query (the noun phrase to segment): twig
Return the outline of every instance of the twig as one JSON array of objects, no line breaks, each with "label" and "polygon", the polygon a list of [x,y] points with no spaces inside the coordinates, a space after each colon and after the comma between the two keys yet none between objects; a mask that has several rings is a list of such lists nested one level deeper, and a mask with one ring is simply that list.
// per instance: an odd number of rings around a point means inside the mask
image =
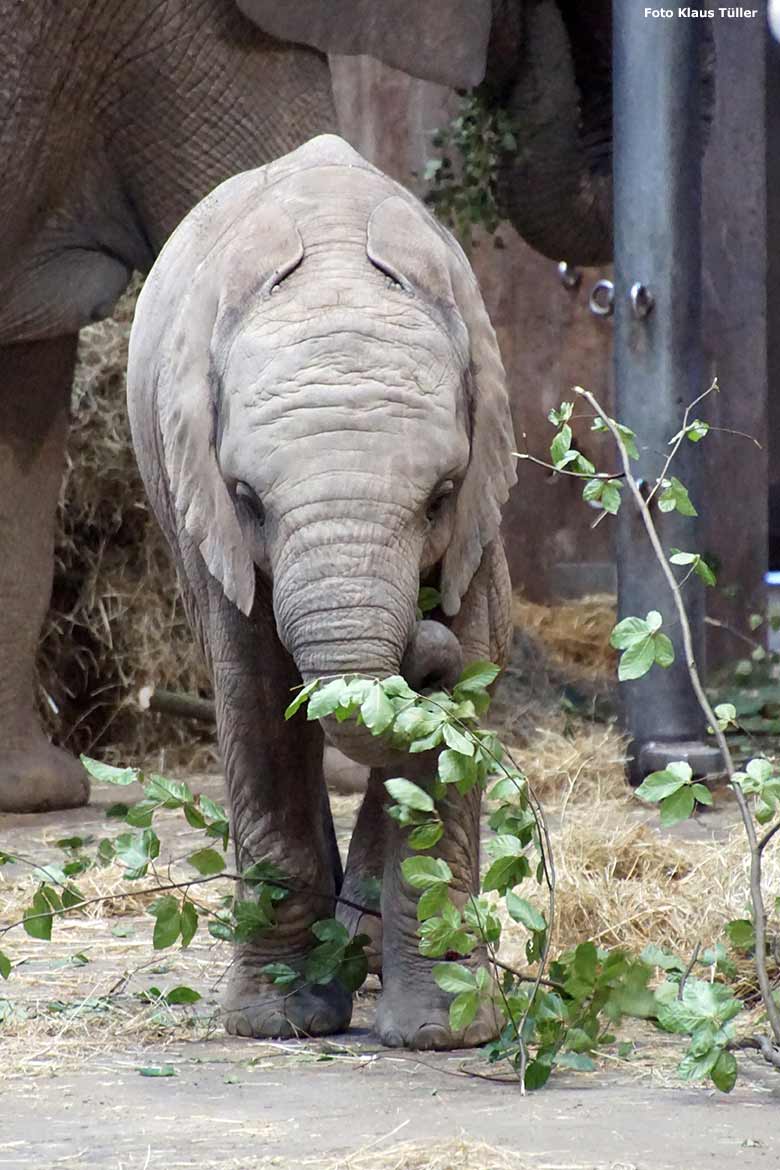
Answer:
[{"label": "twig", "polygon": [[[181,889],[187,889],[191,886],[205,884],[223,878],[236,882],[243,881],[242,875],[223,872],[216,874],[195,878],[107,895],[101,895],[85,899],[71,906],[27,915],[23,919],[0,928],[0,937],[29,921],[54,916],[61,916],[93,904],[106,903],[139,896]],[[366,915],[381,918],[381,912],[370,908],[335,894],[326,894],[309,887],[299,886],[273,879],[263,879],[263,883],[287,890],[292,893],[308,893],[325,900],[339,903],[361,912]]]},{"label": "twig", "polygon": [[[591,392],[578,387],[575,391],[586,399],[606,424],[618,447],[626,475],[626,480],[639,511],[656,558],[673,597],[679,620],[688,673],[695,695],[718,744],[743,822],[750,849],[750,885],[756,942],[755,959],[759,987],[776,1044],[780,1047],[780,1012],[774,1000],[766,966],[766,915],[762,887],[762,853],[747,800],[740,786],[734,781],[735,768],[728,744],[702,684],[695,659],[691,629],[681,592],[662,547],[649,507],[655,488],[645,500],[631,469],[629,456],[622,437],[615,423],[604,411]],[[686,409],[683,428],[656,484],[657,489],[684,435],[690,410],[718,386],[716,381]]]},{"label": "twig", "polygon": [[761,645],[759,641],[750,637],[734,628],[727,623],[717,619],[705,615],[704,620],[705,624],[715,628],[721,629],[748,645],[751,649],[755,649]]},{"label": "twig", "polygon": [[528,452],[512,452],[519,459],[527,460],[532,463],[554,473],[580,479],[590,480],[594,479],[606,482],[624,478],[625,472],[619,472],[612,474],[604,472],[595,472],[590,473],[573,471],[565,467],[561,468],[549,462],[542,460]]},{"label": "twig", "polygon": [[677,996],[678,1001],[682,1001],[686,983],[697,961],[701,946],[700,940],[696,942],[689,962],[685,970],[682,975],[679,986]]},{"label": "twig", "polygon": [[[648,506],[666,476],[670,466],[675,457],[687,433],[690,414],[694,407],[714,392],[718,391],[718,382],[716,377],[709,388],[702,393],[687,406],[685,410],[682,427],[673,443],[672,449],[666,459],[661,472],[645,501],[640,492],[640,497]],[[580,388],[575,388],[576,392],[581,392],[598,412],[603,421],[605,421],[620,447],[620,452],[626,471],[627,481],[633,478],[630,468],[630,461],[622,439],[612,419],[608,418],[593,396]]]},{"label": "twig", "polygon": [[757,1035],[755,1036],[733,1041],[727,1045],[727,1050],[758,1050],[767,1062],[780,1070],[780,1048],[773,1044],[769,1037]]},{"label": "twig", "polygon": [[[534,982],[536,979],[536,975],[530,972],[523,971],[510,965],[495,957],[492,960],[495,966],[511,974],[520,981],[527,982]],[[540,981],[541,985],[560,991],[565,991],[564,985],[554,980],[543,978]]]}]

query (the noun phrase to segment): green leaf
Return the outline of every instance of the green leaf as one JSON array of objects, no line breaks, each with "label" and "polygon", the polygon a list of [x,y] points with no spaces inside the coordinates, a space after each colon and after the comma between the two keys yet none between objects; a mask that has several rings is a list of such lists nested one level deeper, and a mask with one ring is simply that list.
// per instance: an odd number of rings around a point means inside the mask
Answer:
[{"label": "green leaf", "polygon": [[439,987],[446,992],[452,994],[458,994],[465,991],[470,993],[476,989],[476,976],[474,972],[461,964],[450,962],[434,964],[432,970],[433,978]]},{"label": "green leaf", "polygon": [[347,684],[343,678],[337,678],[318,689],[309,699],[307,713],[307,720],[320,719],[332,714],[341,705],[343,700],[348,698]]},{"label": "green leaf", "polygon": [[517,857],[505,856],[497,859],[489,868],[482,881],[482,891],[486,893],[495,890],[501,895],[524,880],[530,872],[530,866],[526,857]]},{"label": "green leaf", "polygon": [[221,873],[225,868],[225,858],[215,850],[210,848],[203,848],[194,852],[187,857],[187,861],[203,876],[212,876]]},{"label": "green leaf", "polygon": [[124,876],[131,881],[146,875],[150,861],[155,859],[159,856],[160,845],[158,836],[152,829],[147,828],[136,834],[126,833],[117,837],[114,843],[116,857],[127,867]]},{"label": "green leaf", "polygon": [[172,1077],[177,1075],[174,1066],[168,1064],[160,1066],[152,1066],[142,1067],[138,1069],[139,1075],[146,1077],[153,1077],[157,1078],[166,1077]]},{"label": "green leaf", "polygon": [[664,799],[660,805],[660,823],[664,828],[689,818],[695,807],[695,799],[691,788],[686,786]]},{"label": "green leaf", "polygon": [[692,792],[697,802],[704,805],[713,806],[713,797],[711,791],[703,784],[697,783],[692,786]]},{"label": "green leaf", "polygon": [[173,895],[165,895],[157,900],[150,909],[156,920],[153,935],[153,946],[155,950],[164,949],[174,944],[181,933],[181,920],[179,902]]},{"label": "green leaf", "polygon": [[750,951],[755,950],[755,932],[753,924],[749,919],[736,919],[727,923],[724,930],[732,946],[739,950]]},{"label": "green leaf", "polygon": [[0,976],[5,980],[9,979],[12,967],[10,959],[4,952],[0,951]]},{"label": "green leaf", "polygon": [[446,883],[438,883],[431,886],[422,893],[417,904],[417,919],[421,922],[433,917],[441,915],[443,908],[449,901],[448,887]]},{"label": "green leaf", "polygon": [[237,902],[234,908],[235,924],[235,934],[238,941],[250,941],[267,930],[273,923],[268,903],[264,905],[261,901],[242,900]]},{"label": "green leaf", "polygon": [[453,874],[448,864],[443,859],[416,856],[404,859],[401,866],[403,876],[406,882],[416,889],[426,890],[435,885],[442,883],[450,883],[453,879]]},{"label": "green leaf", "polygon": [[479,1005],[479,994],[475,989],[459,993],[452,1001],[449,1010],[449,1021],[451,1029],[456,1033],[464,1031],[475,1019]]},{"label": "green leaf", "polygon": [[654,635],[653,639],[654,659],[655,663],[665,669],[672,665],[675,659],[675,654],[673,644],[666,634],[659,632]]},{"label": "green leaf", "polygon": [[300,977],[298,972],[288,965],[280,962],[267,964],[260,969],[260,973],[270,979],[275,985],[285,986],[296,982]]},{"label": "green leaf", "polygon": [[458,751],[448,748],[440,753],[438,760],[438,777],[444,784],[473,783],[476,779],[476,771],[474,757],[465,756]]},{"label": "green leaf", "polygon": [[701,440],[708,433],[710,426],[707,422],[700,419],[696,419],[689,423],[686,429],[686,436],[690,441],[695,443]]},{"label": "green leaf", "polygon": [[399,675],[394,675],[382,680],[382,686],[385,693],[388,697],[394,697],[406,699],[413,699],[418,697],[415,691],[411,689],[405,679]]},{"label": "green leaf", "polygon": [[418,851],[423,851],[431,848],[443,837],[443,824],[439,820],[426,822],[414,828],[409,835],[408,842],[411,848]]},{"label": "green leaf", "polygon": [[181,944],[184,947],[188,946],[197,931],[199,920],[198,914],[194,905],[187,900],[181,907],[180,916]]},{"label": "green leaf", "polygon": [[385,781],[385,787],[389,794],[400,804],[419,811],[428,812],[433,812],[435,808],[434,802],[430,795],[416,784],[403,778],[396,778]]},{"label": "green leaf", "polygon": [[347,945],[350,938],[348,930],[342,923],[335,919],[325,919],[314,922],[311,928],[313,934],[322,941],[331,941],[337,943],[342,947]]},{"label": "green leaf", "polygon": [[648,943],[642,951],[640,957],[646,965],[659,967],[665,971],[674,971],[682,973],[687,965],[681,958],[670,953],[653,943]]},{"label": "green leaf", "polygon": [[716,575],[708,563],[700,556],[695,563],[694,570],[696,574],[707,586],[714,587],[717,583]]},{"label": "green leaf", "polygon": [[648,635],[643,641],[634,643],[622,652],[618,668],[618,677],[620,681],[628,681],[640,678],[647,674],[656,660],[655,639]]},{"label": "green leaf", "polygon": [[698,514],[689,497],[687,489],[675,476],[662,482],[662,491],[658,499],[659,509],[663,512],[670,512],[676,510],[683,515],[693,517]]},{"label": "green leaf", "polygon": [[182,1005],[191,1004],[199,1001],[202,997],[197,991],[187,986],[181,985],[175,987],[164,995],[164,1001],[170,1005]]},{"label": "green leaf", "polygon": [[366,697],[361,704],[360,711],[365,725],[374,736],[378,736],[384,733],[394,721],[395,715],[395,709],[383,690],[381,683],[377,681],[372,684]]},{"label": "green leaf", "polygon": [[617,514],[620,508],[622,502],[622,498],[620,492],[622,485],[620,481],[610,480],[605,485],[600,500],[601,504],[605,511],[613,515]]},{"label": "green leaf", "polygon": [[492,684],[501,672],[501,668],[494,663],[484,660],[480,660],[471,663],[464,669],[453,691],[463,691],[484,690]]},{"label": "green leaf", "polygon": [[596,1068],[596,1064],[594,1060],[584,1052],[568,1051],[564,1051],[556,1054],[554,1060],[554,1064],[558,1067],[566,1068],[577,1071],[592,1071]]},{"label": "green leaf", "polygon": [[527,1091],[534,1091],[544,1087],[551,1074],[553,1057],[552,1054],[547,1058],[534,1060],[529,1063],[525,1071],[524,1085]]},{"label": "green leaf", "polygon": [[646,623],[649,630],[654,633],[659,630],[663,622],[663,618],[659,611],[655,610],[648,611],[646,618]]},{"label": "green leaf", "polygon": [[320,685],[320,679],[315,679],[299,689],[295,697],[288,706],[283,714],[286,721],[293,717],[300,708],[308,699]]},{"label": "green leaf", "polygon": [[570,451],[573,436],[572,429],[568,424],[564,424],[555,436],[550,447],[551,460],[556,467],[562,465],[566,455]]},{"label": "green leaf", "polygon": [[43,892],[40,889],[34,894],[31,907],[26,911],[23,921],[24,930],[30,937],[44,941],[50,941],[51,937],[53,917],[49,904]]},{"label": "green leaf", "polygon": [[558,409],[553,408],[548,413],[548,419],[554,426],[559,427],[564,423],[568,422],[572,417],[574,406],[573,402],[567,401],[563,401]]},{"label": "green leaf", "polygon": [[710,1073],[711,1079],[718,1089],[725,1093],[731,1092],[735,1085],[738,1073],[737,1061],[733,1053],[723,1050],[720,1054]]},{"label": "green leaf", "polygon": [[546,922],[541,913],[532,906],[529,902],[515,894],[511,890],[506,893],[506,904],[507,910],[513,920],[520,923],[533,932],[539,932],[546,929]]},{"label": "green leaf", "polygon": [[417,606],[423,615],[435,609],[440,605],[442,600],[441,593],[436,589],[428,586],[424,586],[419,589],[417,602]]},{"label": "green leaf", "polygon": [[473,756],[475,749],[473,740],[469,738],[461,731],[450,723],[445,723],[442,728],[442,732],[444,740],[450,748],[466,756]]},{"label": "green leaf", "polygon": [[141,778],[141,774],[137,768],[119,768],[100,762],[82,754],[79,758],[85,769],[92,778],[99,782],[121,786],[125,786],[136,782]]},{"label": "green leaf", "polygon": [[595,478],[587,481],[583,487],[582,496],[583,500],[587,502],[596,502],[600,499],[607,481],[600,478]]},{"label": "green leaf", "polygon": [[221,920],[213,920],[208,922],[208,931],[211,936],[220,941],[234,942],[236,938],[236,933],[229,923]]},{"label": "green leaf", "polygon": [[[689,765],[683,763],[649,774],[635,791],[636,795],[649,802],[654,803],[676,792],[688,783],[692,775]],[[684,773],[686,768],[688,775]]]},{"label": "green leaf", "polygon": [[651,632],[645,619],[634,617],[627,617],[619,622],[613,629],[610,638],[610,643],[615,649],[624,650],[641,643],[645,641]]}]

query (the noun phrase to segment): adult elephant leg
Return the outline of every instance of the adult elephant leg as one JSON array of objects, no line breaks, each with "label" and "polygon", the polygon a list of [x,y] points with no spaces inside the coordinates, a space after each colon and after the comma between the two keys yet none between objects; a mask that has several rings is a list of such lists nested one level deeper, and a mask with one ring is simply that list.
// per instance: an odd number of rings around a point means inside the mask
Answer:
[{"label": "adult elephant leg", "polygon": [[63,472],[71,384],[75,364],[77,335],[10,345],[0,349],[0,600],[0,812],[35,812],[83,805],[89,798],[89,781],[79,761],[47,741],[35,711],[34,689],[36,649],[51,593],[56,505]]},{"label": "adult elephant leg", "polygon": [[[251,940],[238,942],[223,1003],[228,1033],[256,1037],[328,1034],[346,1028],[351,1017],[352,997],[337,981],[324,985],[276,986],[261,970],[270,963],[281,962],[300,970],[315,942],[310,929],[315,920],[334,917],[338,873],[334,871],[333,832],[322,767],[323,739],[319,724],[307,722],[303,715],[285,723],[284,711],[301,677],[276,636],[270,598],[260,587],[251,619],[226,600],[218,583],[209,578],[208,640],[215,688],[218,732],[224,762],[238,871],[245,872],[255,861],[268,860],[286,876],[294,892],[274,905],[275,925]],[[253,901],[252,889],[240,884],[236,892],[239,899]]]},{"label": "adult elephant leg", "polygon": [[374,914],[366,914],[359,906],[381,914],[381,892],[390,819],[385,808],[387,796],[384,786],[385,779],[396,774],[397,770],[371,769],[366,792],[360,808],[351,839],[341,896],[345,900],[339,905],[337,916],[349,930],[351,935],[366,934],[371,941],[367,951],[370,972],[377,974],[382,972],[382,919]]}]

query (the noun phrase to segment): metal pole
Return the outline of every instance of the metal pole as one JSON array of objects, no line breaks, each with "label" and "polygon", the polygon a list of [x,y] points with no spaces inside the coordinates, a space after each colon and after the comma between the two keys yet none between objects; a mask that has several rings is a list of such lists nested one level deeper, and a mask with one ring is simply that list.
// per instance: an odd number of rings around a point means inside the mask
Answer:
[{"label": "metal pole", "polygon": [[[638,433],[640,453],[637,474],[651,485],[659,475],[670,439],[681,426],[685,407],[705,389],[700,320],[701,274],[700,20],[673,17],[652,19],[639,3],[613,0],[614,49],[615,353],[616,417]],[[706,740],[706,728],[689,681],[671,599],[635,508],[625,492],[617,530],[619,617],[644,616],[652,609],[661,611],[677,657],[668,670],[656,666],[642,679],[621,684],[625,722],[632,739],[630,777],[634,783],[674,759],[686,759],[698,775],[717,769],[720,755]],[[700,524],[675,512],[663,514],[656,508],[654,514],[665,547],[701,552]],[[692,501],[701,509],[702,452],[686,440],[671,472],[688,487]],[[703,663],[703,586],[692,576],[685,590],[699,665]]]}]

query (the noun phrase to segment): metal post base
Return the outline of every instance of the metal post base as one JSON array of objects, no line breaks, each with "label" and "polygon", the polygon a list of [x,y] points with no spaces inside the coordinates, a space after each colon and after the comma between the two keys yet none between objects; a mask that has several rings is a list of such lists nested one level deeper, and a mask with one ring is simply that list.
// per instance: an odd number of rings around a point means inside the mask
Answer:
[{"label": "metal post base", "polygon": [[653,772],[663,770],[670,762],[677,761],[687,762],[691,768],[694,776],[700,778],[719,774],[724,770],[722,757],[718,748],[714,745],[692,740],[680,741],[649,740],[643,743],[632,741],[628,748],[627,775],[631,787],[638,787],[647,776]]}]

